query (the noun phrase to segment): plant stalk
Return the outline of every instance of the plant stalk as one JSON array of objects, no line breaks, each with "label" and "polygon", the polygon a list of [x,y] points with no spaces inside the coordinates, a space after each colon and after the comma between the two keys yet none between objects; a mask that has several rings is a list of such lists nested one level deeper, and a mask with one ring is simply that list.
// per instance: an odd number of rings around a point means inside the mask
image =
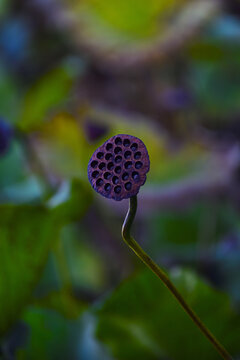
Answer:
[{"label": "plant stalk", "polygon": [[125,243],[129,246],[145,265],[149,267],[154,274],[157,275],[183,308],[203,334],[212,344],[224,360],[233,360],[233,359],[226,349],[220,343],[211,332],[203,323],[200,319],[187,303],[167,275],[148,255],[139,245],[134,239],[131,235],[131,228],[136,214],[137,208],[137,196],[130,197],[129,208],[122,227],[122,236]]}]

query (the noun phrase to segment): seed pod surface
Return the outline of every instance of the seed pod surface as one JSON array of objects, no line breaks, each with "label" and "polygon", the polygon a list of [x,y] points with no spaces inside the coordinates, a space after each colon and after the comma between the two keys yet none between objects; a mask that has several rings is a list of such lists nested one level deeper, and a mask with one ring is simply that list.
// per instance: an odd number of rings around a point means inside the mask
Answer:
[{"label": "seed pod surface", "polygon": [[113,199],[118,201],[129,198],[138,194],[140,187],[146,182],[146,175],[150,167],[150,163],[148,153],[146,147],[142,141],[134,136],[121,134],[109,139],[93,153],[88,165],[88,178],[94,190],[105,197]]}]

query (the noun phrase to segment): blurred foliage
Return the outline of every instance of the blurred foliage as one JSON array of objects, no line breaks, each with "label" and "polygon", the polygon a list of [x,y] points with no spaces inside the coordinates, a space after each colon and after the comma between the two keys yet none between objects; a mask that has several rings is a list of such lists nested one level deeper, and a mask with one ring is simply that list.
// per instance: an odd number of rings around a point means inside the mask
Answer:
[{"label": "blurred foliage", "polygon": [[[2,312],[1,321],[1,333],[9,327],[16,318],[31,295],[32,289],[38,280],[52,242],[56,241],[57,234],[56,223],[47,210],[39,206],[34,207],[26,206],[1,205],[1,224],[0,228],[1,246],[1,280],[0,299]],[[31,216],[31,220],[29,223],[29,216]]]},{"label": "blurred foliage", "polygon": [[53,309],[64,316],[65,317],[71,319],[77,319],[80,314],[85,308],[85,303],[77,300],[69,293],[65,291],[60,291],[62,292],[54,292],[50,293],[46,296],[43,298],[36,300],[35,305],[40,307],[41,308]]},{"label": "blurred foliage", "polygon": [[[1,205],[1,224],[0,229],[2,265],[1,288],[0,298],[3,314],[1,321],[1,333],[6,331],[19,314],[26,303],[30,301],[31,295],[34,288],[39,280],[50,249],[55,245],[59,238],[60,234],[60,230],[63,225],[81,217],[88,203],[89,198],[84,199],[84,193],[81,188],[80,196],[77,194],[78,182],[74,182],[73,189],[74,196],[71,203],[71,198],[64,203],[59,204],[50,210],[43,206],[39,206],[21,205],[17,206],[11,205]],[[9,296],[6,299],[6,290]],[[29,217],[32,218],[29,224]],[[71,210],[69,213],[69,206]]]},{"label": "blurred foliage", "polygon": [[78,220],[84,215],[88,208],[92,198],[92,194],[90,191],[89,186],[78,179],[73,179],[71,183],[64,184],[54,196],[50,198],[47,205],[51,208],[54,215],[62,225],[65,223],[67,224]]},{"label": "blurred foliage", "polygon": [[43,120],[47,119],[47,116],[51,110],[58,109],[61,104],[66,101],[73,82],[73,72],[70,72],[66,65],[65,68],[63,67],[56,68],[52,71],[40,79],[33,87],[29,89],[24,99],[22,109],[22,114],[19,120],[19,127],[25,131],[29,131],[33,130],[42,123]]},{"label": "blurred foliage", "polygon": [[[196,328],[167,289],[161,284],[156,276],[147,270],[129,279],[120,286],[104,304],[97,313],[99,320],[97,331],[97,336],[109,346],[114,356],[118,359],[158,359],[164,359],[169,357],[173,359],[191,359],[197,355],[198,359],[218,359],[219,356],[208,342]],[[191,272],[175,270],[172,277],[176,285],[189,303],[197,312],[209,327],[234,355],[238,349],[239,320],[230,306],[228,297],[212,289]],[[207,303],[207,307],[203,305]]]},{"label": "blurred foliage", "polygon": [[151,0],[147,3],[142,0],[137,1],[133,0],[129,1],[125,0],[114,4],[109,0],[102,2],[98,0],[86,0],[81,2],[77,0],[73,4],[83,17],[87,17],[87,21],[85,20],[90,32],[94,36],[99,36],[102,30],[104,39],[108,38],[106,33],[111,29],[112,31],[110,37],[114,36],[115,31],[115,37],[126,41],[144,38],[151,36],[155,36],[161,27],[159,20],[160,16],[162,16],[162,22],[166,21],[168,16],[178,9],[185,1],[178,2],[174,0],[167,2],[160,2],[156,0]]},{"label": "blurred foliage", "polygon": [[46,165],[58,174],[67,178],[84,176],[84,170],[86,167],[86,152],[88,149],[86,138],[85,138],[81,128],[76,121],[74,117],[66,113],[56,115],[52,121],[45,124],[39,132],[38,135],[39,140],[38,149],[39,154],[43,157],[43,161],[45,161]]},{"label": "blurred foliage", "polygon": [[187,1],[125,0],[115,2],[108,0],[31,0],[0,1],[0,288],[0,358],[4,360],[15,359],[77,359],[86,360],[169,359],[217,359],[217,355],[158,279],[146,271],[121,241],[121,225],[127,204],[107,202],[93,192],[87,178],[87,165],[93,151],[111,136],[127,133],[141,138],[148,148],[151,165],[147,180],[139,195],[139,209],[134,230],[136,238],[156,261],[166,267],[177,286],[196,311],[232,354],[239,357],[240,306],[239,277],[240,249],[239,214],[239,144],[240,14],[240,1],[219,2],[214,0]]},{"label": "blurred foliage", "polygon": [[161,246],[161,250],[166,253],[170,252],[173,257],[185,259],[186,263],[197,256],[207,258],[208,253],[212,247],[217,244],[220,239],[233,231],[238,231],[239,226],[237,216],[231,207],[224,206],[224,207],[219,204],[212,204],[207,206],[205,201],[179,214],[175,211],[167,211],[163,214],[154,214],[148,221],[149,231],[151,234],[151,240],[148,249],[154,253],[154,249],[159,252],[159,246]]},{"label": "blurred foliage", "polygon": [[[240,48],[234,44],[224,44],[218,41],[215,43],[209,39],[207,40],[193,45],[190,51],[194,61],[193,62],[192,76],[190,79],[193,90],[199,102],[199,107],[202,109],[203,115],[207,115],[215,119],[223,120],[229,113],[234,115],[239,112],[239,99],[240,95],[239,90],[239,80],[238,73]],[[209,54],[210,60],[203,57],[205,53]],[[227,46],[227,51],[225,54],[226,48]]]},{"label": "blurred foliage", "polygon": [[14,81],[14,79],[12,75],[8,72],[6,68],[0,60],[0,75],[1,79],[0,86],[0,95],[1,101],[0,99],[1,111],[1,116],[5,117],[11,120],[12,121],[16,120],[17,116],[17,112],[19,108],[20,102],[20,94],[17,85]]},{"label": "blurred foliage", "polygon": [[[31,333],[29,337],[27,348],[17,350],[17,359],[30,359],[34,357],[36,359],[47,359],[58,358],[63,359],[68,357],[75,358],[77,351],[76,347],[78,326],[77,322],[66,320],[62,315],[48,309],[44,309],[36,307],[30,307],[28,311],[24,314],[23,318],[26,323],[31,329]],[[55,338],[57,338],[57,343],[55,342]]]},{"label": "blurred foliage", "polygon": [[4,13],[6,11],[7,1],[5,0],[3,0],[0,5],[0,14]]},{"label": "blurred foliage", "polygon": [[[113,61],[114,63],[119,55],[122,60],[122,65],[130,63],[137,58],[146,60],[151,52],[155,53],[155,47],[159,46],[164,51],[168,45],[175,47],[175,38],[179,36],[183,37],[187,36],[210,14],[214,12],[215,4],[213,1],[204,1],[192,4],[186,0],[178,1],[173,0],[169,1],[162,1],[152,0],[146,3],[144,0],[119,1],[113,4],[110,0],[101,1],[97,0],[89,0],[77,1],[62,1],[66,12],[72,19],[71,30],[74,40],[78,44],[83,45],[90,51]],[[188,16],[189,8],[193,19]]]}]

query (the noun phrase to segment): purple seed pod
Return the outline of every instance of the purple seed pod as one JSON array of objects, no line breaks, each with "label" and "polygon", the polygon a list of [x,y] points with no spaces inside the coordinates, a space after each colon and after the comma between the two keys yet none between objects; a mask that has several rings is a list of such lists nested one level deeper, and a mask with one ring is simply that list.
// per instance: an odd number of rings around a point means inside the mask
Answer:
[{"label": "purple seed pod", "polygon": [[93,153],[88,165],[88,177],[91,184],[95,191],[105,197],[113,199],[118,201],[129,198],[138,194],[140,187],[146,182],[146,175],[150,167],[150,163],[148,154],[145,144],[139,139],[130,135],[120,134],[109,139]]}]

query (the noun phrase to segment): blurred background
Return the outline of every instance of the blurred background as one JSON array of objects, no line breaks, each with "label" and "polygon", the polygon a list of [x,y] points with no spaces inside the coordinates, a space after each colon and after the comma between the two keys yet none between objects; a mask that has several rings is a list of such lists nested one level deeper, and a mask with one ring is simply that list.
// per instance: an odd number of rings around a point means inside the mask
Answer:
[{"label": "blurred background", "polygon": [[240,356],[240,146],[240,2],[236,0],[0,0],[0,340],[0,359],[144,360],[218,360],[219,356],[156,277],[149,272],[121,240],[121,227],[129,201],[117,202],[105,199],[94,192],[87,180],[87,164],[94,150],[111,136],[124,133],[140,137],[148,148],[151,164],[147,180],[139,195],[139,207],[133,231],[136,239],[158,264],[163,266],[187,300],[218,338],[235,357]]}]

